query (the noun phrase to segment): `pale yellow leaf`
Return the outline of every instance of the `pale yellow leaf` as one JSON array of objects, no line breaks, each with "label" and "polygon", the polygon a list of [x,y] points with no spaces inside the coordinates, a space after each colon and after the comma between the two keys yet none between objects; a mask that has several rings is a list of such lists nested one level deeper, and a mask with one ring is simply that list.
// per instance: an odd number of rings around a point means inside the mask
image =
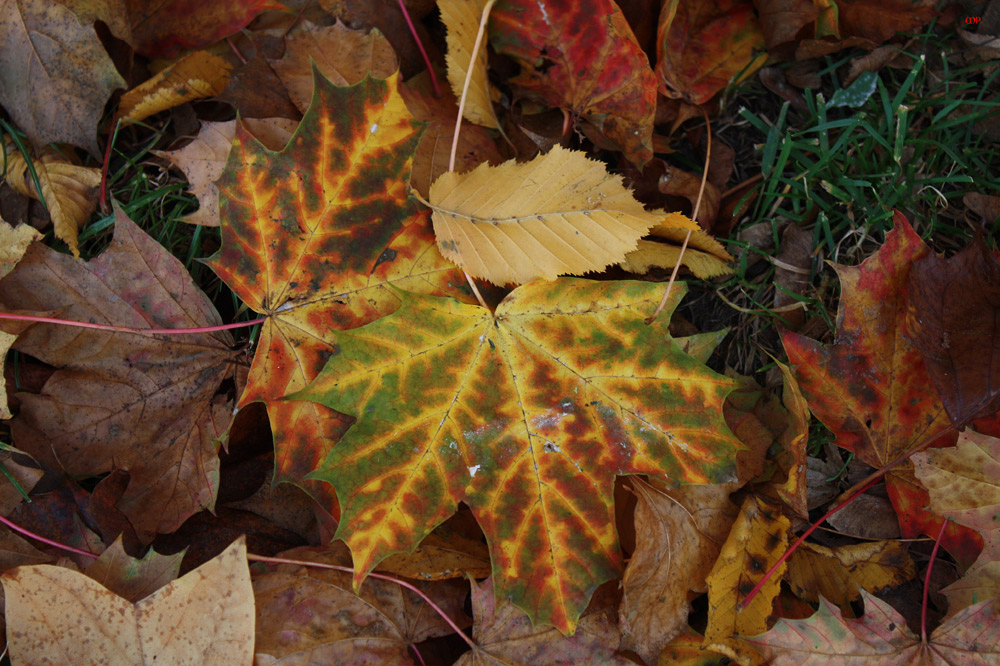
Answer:
[{"label": "pale yellow leaf", "polygon": [[[653,267],[671,269],[675,266],[680,252],[680,246],[671,245],[649,240],[639,240],[636,250],[627,254],[619,266],[626,271],[639,274],[648,272]],[[695,276],[701,279],[706,279],[726,274],[732,273],[732,268],[726,263],[713,255],[689,247],[685,250],[682,260],[682,265],[689,269]]]},{"label": "pale yellow leaf", "polygon": [[388,41],[379,31],[374,30],[369,33],[348,28],[338,21],[335,25],[324,27],[315,26],[307,21],[301,27],[288,35],[284,56],[278,60],[270,60],[271,67],[284,85],[292,102],[304,113],[309,108],[313,94],[313,66],[336,86],[348,86],[357,84],[370,74],[373,78],[386,78],[395,72],[398,67],[395,53]]},{"label": "pale yellow leaf", "polygon": [[[23,255],[27,248],[33,241],[42,237],[40,233],[28,225],[22,224],[17,227],[12,227],[0,218],[0,278],[11,271]],[[13,417],[9,409],[6,392],[5,379],[2,372],[7,353],[16,339],[16,335],[6,332],[0,331],[0,419],[9,419]],[[8,152],[8,160],[12,156]]]},{"label": "pale yellow leaf", "polygon": [[219,95],[229,83],[232,68],[230,64],[221,58],[207,51],[197,51],[184,56],[151,78],[124,94],[121,99],[118,116],[127,121],[140,121],[150,116],[192,100]]},{"label": "pale yellow leaf", "polygon": [[129,666],[153,663],[208,666],[252,663],[254,633],[254,606],[244,540],[240,538],[220,555],[134,605],[85,575],[68,569],[47,565],[19,567],[3,574],[10,654],[12,663],[37,665],[98,664]]},{"label": "pale yellow leaf", "polygon": [[678,245],[682,244],[689,228],[693,228],[687,247],[711,254],[725,262],[733,262],[733,257],[727,252],[722,244],[696,226],[692,227],[694,223],[685,215],[675,212],[667,214],[662,222],[649,231],[652,236],[669,241]]},{"label": "pale yellow leaf", "polygon": [[979,557],[961,578],[941,590],[948,599],[948,614],[952,615],[969,606],[1000,596],[1000,530],[983,532],[984,547]]},{"label": "pale yellow leaf", "polygon": [[808,542],[803,542],[788,561],[786,577],[796,595],[807,601],[817,602],[820,594],[843,608],[860,598],[860,588],[873,593],[885,587],[900,584],[914,577],[915,567],[903,544],[897,541],[874,541],[840,546],[832,548]]},{"label": "pale yellow leaf", "polygon": [[482,126],[499,129],[499,125],[491,102],[499,99],[499,93],[490,86],[487,74],[487,52],[485,36],[481,41],[475,62],[472,64],[472,55],[482,15],[486,7],[493,4],[491,0],[438,0],[441,19],[447,29],[447,44],[448,52],[446,58],[448,80],[456,98],[460,100],[471,62],[473,70],[463,112],[464,119]]},{"label": "pale yellow leaf", "polygon": [[495,167],[483,164],[467,174],[445,173],[432,184],[430,191],[433,224],[439,247],[445,257],[463,267],[470,274],[499,285],[525,283],[539,279],[552,280],[561,274],[580,275],[622,261],[649,229],[663,221],[667,214],[661,211],[648,212],[624,187],[620,177],[610,174],[602,163],[587,158],[584,153],[556,146],[548,153],[522,164],[510,161]]}]

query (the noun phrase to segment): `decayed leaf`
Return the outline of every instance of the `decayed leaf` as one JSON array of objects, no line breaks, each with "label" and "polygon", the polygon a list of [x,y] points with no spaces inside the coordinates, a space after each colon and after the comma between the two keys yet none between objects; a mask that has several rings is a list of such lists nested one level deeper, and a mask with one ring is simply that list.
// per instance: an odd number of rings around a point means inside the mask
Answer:
[{"label": "decayed leaf", "polygon": [[594,0],[584,3],[567,3],[554,0],[505,0],[492,10],[489,25],[489,39],[497,53],[511,57],[521,64],[521,75],[509,81],[530,96],[587,120],[621,148],[628,159],[640,167],[652,157],[652,129],[656,104],[656,80],[645,55],[617,5],[611,0]]},{"label": "decayed leaf", "polygon": [[796,595],[807,601],[816,602],[821,595],[842,608],[847,608],[850,601],[858,600],[861,588],[873,593],[885,587],[900,584],[915,577],[915,567],[903,544],[897,541],[878,541],[852,544],[832,548],[804,541],[788,561],[786,577]]},{"label": "decayed leaf", "polygon": [[[26,224],[12,227],[0,218],[0,279],[10,272],[21,258],[29,245],[34,241],[42,237],[40,233],[32,227]],[[6,355],[16,338],[16,334],[0,331],[0,419],[8,419],[12,418],[7,399],[5,378],[2,370],[5,364]]]},{"label": "decayed leaf", "polygon": [[790,522],[777,507],[756,496],[748,496],[707,580],[709,595],[709,616],[705,636],[705,645],[725,643],[734,635],[753,635],[763,631],[772,612],[772,603],[780,589],[780,581],[787,565],[782,564],[775,572],[746,607],[739,606],[754,587],[781,556],[787,547]]},{"label": "decayed leaf", "polygon": [[[786,331],[781,336],[791,364],[796,366],[796,377],[814,415],[835,433],[837,445],[854,452],[862,461],[878,469],[937,432],[947,429],[951,422],[936,392],[927,390],[930,380],[922,357],[905,336],[904,325],[907,310],[905,288],[911,264],[929,251],[901,214],[896,213],[894,229],[887,235],[885,244],[858,267],[835,266],[843,286],[835,345],[826,345]],[[911,462],[905,462],[886,473],[886,485],[904,536],[911,538],[923,533],[937,535],[942,519],[927,510],[928,494],[914,479]],[[942,544],[964,567],[972,563],[979,552],[979,540],[976,534],[951,522],[946,529]],[[955,441],[946,437],[940,446]]]},{"label": "decayed leaf", "polygon": [[[236,132],[236,121],[217,122],[203,121],[197,137],[182,148],[174,151],[151,151],[155,154],[168,160],[175,166],[183,171],[190,185],[190,191],[199,201],[199,210],[180,218],[189,223],[210,226],[219,226],[219,194],[216,182],[224,171]],[[242,121],[247,130],[265,146],[273,150],[279,150],[284,147],[298,123],[282,118],[260,119],[247,118]]]},{"label": "decayed leaf", "polygon": [[476,61],[472,64],[472,54],[483,13],[490,0],[439,0],[438,5],[442,21],[447,29],[447,77],[455,97],[460,100],[470,66],[473,70],[464,106],[463,117],[477,125],[499,129],[499,124],[492,105],[500,96],[489,84],[487,72],[487,54],[486,39],[481,40]]},{"label": "decayed leaf", "polygon": [[766,60],[767,54],[763,52],[764,38],[754,12],[754,3],[749,0],[726,0],[708,3],[697,0],[666,0],[660,12],[657,39],[657,62],[656,73],[660,80],[660,92],[669,97],[681,98],[694,105],[703,104],[732,83],[736,83],[755,73]]},{"label": "decayed leaf", "polygon": [[912,457],[917,478],[930,493],[931,508],[937,513],[982,532],[1000,529],[1000,439],[966,430],[960,434],[956,447],[928,451],[916,454]]},{"label": "decayed leaf", "polygon": [[[643,322],[662,297],[660,285],[631,282],[594,282],[565,278],[556,282],[527,284],[508,295],[494,315],[484,308],[428,296],[406,295],[399,310],[360,329],[338,334],[338,348],[316,381],[292,398],[313,400],[358,419],[313,477],[329,481],[336,488],[343,512],[338,534],[352,549],[358,582],[390,553],[409,550],[464,502],[472,509],[489,542],[497,593],[527,611],[535,624],[546,623],[571,632],[596,585],[617,575],[621,562],[613,521],[613,475],[633,473],[665,474],[675,482],[709,483],[732,480],[736,450],[742,446],[726,428],[720,406],[733,384],[681,352],[667,337],[667,316],[648,326]],[[684,290],[676,290],[668,311],[672,311]]]},{"label": "decayed leaf", "polygon": [[172,555],[162,555],[150,549],[142,559],[133,558],[125,552],[120,535],[85,571],[86,575],[93,579],[116,595],[134,603],[140,601],[177,578],[184,555],[184,550]]},{"label": "decayed leaf", "polygon": [[150,116],[195,99],[219,95],[226,87],[230,79],[231,65],[221,58],[207,51],[197,51],[183,57],[146,81],[125,93],[121,98],[118,116],[126,121],[140,121]]},{"label": "decayed leaf", "polygon": [[929,373],[953,422],[962,427],[974,419],[991,416],[1000,411],[1000,264],[980,234],[967,248],[946,260],[931,252],[915,262],[910,272],[908,287],[907,333],[913,344],[922,354]]},{"label": "decayed leaf", "polygon": [[134,50],[150,57],[171,57],[183,49],[197,49],[211,44],[242,29],[261,12],[268,10],[285,10],[285,6],[275,0],[218,0],[208,3],[197,0],[162,0],[156,3],[145,0],[125,0],[131,27]]},{"label": "decayed leaf", "polygon": [[133,605],[85,575],[68,569],[49,565],[19,567],[3,574],[10,655],[13,663],[34,664],[101,663],[116,666],[131,666],[148,663],[217,665],[250,664],[253,654],[253,595],[242,537],[217,557]]},{"label": "decayed leaf", "polygon": [[[127,469],[132,479],[119,505],[142,537],[150,540],[155,533],[172,531],[195,512],[213,505],[218,482],[217,446],[232,418],[232,401],[219,391],[224,381],[233,376],[235,354],[229,332],[165,336],[99,331],[36,323],[19,336],[15,348],[58,368],[38,394],[20,393],[21,411],[11,425],[15,443],[48,465],[74,475],[93,476],[118,468]],[[176,328],[209,326],[223,323],[209,300],[195,285],[184,266],[118,210],[116,214],[115,235],[109,250],[86,264],[37,244],[30,247],[16,268],[0,281],[0,302],[4,309],[58,314],[66,319],[140,328]]]},{"label": "decayed leaf", "polygon": [[362,31],[349,29],[338,21],[335,25],[324,27],[315,26],[307,21],[287,36],[285,54],[280,60],[270,60],[271,67],[284,85],[293,103],[305,114],[313,100],[313,69],[314,65],[333,85],[348,86],[359,83],[368,75],[381,79],[389,77],[397,70],[396,56],[391,46],[384,36],[376,30],[366,34]]},{"label": "decayed leaf", "polygon": [[685,485],[674,491],[663,488],[663,484],[648,484],[637,478],[633,482],[638,502],[635,513],[636,548],[626,568],[623,581],[624,595],[619,615],[623,635],[622,648],[633,650],[651,664],[671,640],[686,628],[690,607],[688,590],[704,591],[704,581],[712,569],[737,513],[737,508],[729,501],[730,485]]},{"label": "decayed leaf", "polygon": [[884,666],[990,666],[1000,661],[1000,606],[995,599],[972,606],[953,616],[935,630],[925,645],[908,629],[905,619],[889,605],[863,591],[865,614],[859,619],[842,618],[834,604],[822,599],[817,613],[807,620],[780,619],[771,630],[761,635],[741,640],[755,647],[771,666],[833,666],[860,664]]},{"label": "decayed leaf", "polygon": [[100,154],[96,133],[97,125],[107,101],[113,91],[126,86],[90,24],[83,24],[71,10],[59,3],[48,0],[0,0],[0,104],[37,147],[50,143],[70,143],[86,149],[95,156]]},{"label": "decayed leaf", "polygon": [[489,553],[484,543],[452,534],[446,539],[431,532],[412,553],[398,553],[383,560],[378,567],[378,571],[384,572],[419,580],[439,580],[463,577],[484,578],[490,575]]},{"label": "decayed leaf", "polygon": [[983,533],[984,548],[976,562],[955,582],[940,590],[948,599],[948,613],[952,615],[963,609],[976,603],[1000,597],[1000,529]]},{"label": "decayed leaf", "polygon": [[77,239],[79,230],[96,208],[96,188],[100,183],[100,169],[79,166],[68,161],[62,153],[46,145],[32,161],[41,189],[41,195],[36,190],[23,154],[11,143],[6,143],[6,182],[19,193],[44,202],[52,220],[56,235],[68,245],[75,256],[79,257]]},{"label": "decayed leaf", "polygon": [[318,467],[349,422],[342,416],[316,403],[277,401],[311,381],[336,349],[336,331],[361,325],[396,308],[399,298],[383,285],[390,282],[410,291],[450,293],[449,284],[464,284],[460,271],[443,259],[434,245],[426,214],[421,214],[408,202],[406,181],[417,136],[415,125],[396,90],[396,76],[383,80],[369,78],[353,87],[337,88],[318,74],[314,102],[283,152],[268,151],[241,128],[219,187],[222,204],[222,249],[207,263],[250,308],[269,317],[262,327],[258,347],[240,405],[266,400],[275,442],[275,481],[304,485],[331,514],[337,512],[336,501],[326,484],[304,482],[305,476]]},{"label": "decayed leaf", "polygon": [[[409,110],[417,120],[428,124],[423,131],[415,152],[410,184],[422,197],[428,197],[431,183],[448,170],[457,114],[457,102],[448,88],[441,88],[441,96],[435,96],[429,77],[424,73],[407,81],[400,90]],[[481,163],[499,164],[504,160],[493,139],[490,131],[480,126],[463,120],[460,130],[454,170],[460,173],[469,171]]]},{"label": "decayed leaf", "polygon": [[[345,666],[412,664],[410,646],[426,639],[451,634],[452,630],[442,617],[415,594],[392,582],[375,579],[368,579],[357,595],[352,591],[351,574],[333,570],[287,564],[270,565],[266,573],[254,576],[253,587],[257,607],[255,664],[335,664]],[[420,584],[423,591],[459,626],[468,626],[468,619],[463,612],[466,582],[455,580]],[[350,567],[350,555],[342,543],[333,542],[322,548],[301,548],[281,553],[281,558]]]},{"label": "decayed leaf", "polygon": [[544,629],[536,626],[527,615],[507,601],[497,607],[493,582],[488,578],[480,583],[471,580],[474,623],[474,637],[477,647],[460,658],[454,666],[525,666],[539,664],[571,664],[583,666],[631,666],[633,662],[615,654],[620,636],[610,609],[600,609],[581,618],[576,631],[572,636],[565,636],[553,628]]},{"label": "decayed leaf", "polygon": [[[430,194],[435,233],[443,255],[463,267],[471,275],[498,284],[522,284],[539,279],[552,280],[561,274],[579,274],[600,270],[623,259],[626,253],[634,249],[638,240],[668,215],[660,211],[649,212],[624,188],[620,177],[609,174],[603,164],[590,159],[583,153],[556,146],[548,153],[521,165],[511,160],[495,168],[484,163],[468,174],[445,173],[432,184]],[[677,227],[698,228],[687,219],[670,219]]]}]

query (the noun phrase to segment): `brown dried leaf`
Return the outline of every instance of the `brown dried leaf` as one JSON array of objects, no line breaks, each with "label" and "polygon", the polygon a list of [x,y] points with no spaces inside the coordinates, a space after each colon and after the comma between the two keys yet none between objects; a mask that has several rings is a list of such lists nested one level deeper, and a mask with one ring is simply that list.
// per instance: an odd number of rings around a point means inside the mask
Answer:
[{"label": "brown dried leaf", "polygon": [[491,571],[488,548],[485,543],[468,539],[456,534],[449,534],[446,540],[435,532],[428,535],[412,553],[397,553],[387,558],[380,563],[376,570],[418,580],[440,580],[465,577],[482,578],[489,576]]},{"label": "brown dried leaf", "polygon": [[115,594],[133,603],[140,601],[177,578],[184,555],[184,550],[172,555],[162,555],[150,549],[142,559],[133,558],[125,552],[120,536],[84,571],[87,575]]}]

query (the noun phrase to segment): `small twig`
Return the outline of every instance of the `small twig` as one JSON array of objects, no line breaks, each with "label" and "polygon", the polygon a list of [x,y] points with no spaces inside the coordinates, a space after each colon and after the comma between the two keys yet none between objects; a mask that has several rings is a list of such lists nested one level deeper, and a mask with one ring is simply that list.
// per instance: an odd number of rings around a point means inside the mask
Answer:
[{"label": "small twig", "polygon": [[448,171],[454,172],[457,150],[457,146],[467,95],[478,54],[490,12],[495,0],[489,0],[484,7],[478,31],[471,55],[459,103],[458,110],[450,155]]},{"label": "small twig", "polygon": [[248,321],[215,326],[192,328],[170,329],[143,329],[74,321],[45,317],[0,312],[0,319],[5,319],[53,324],[92,329],[140,334],[153,334],[160,335],[205,333],[247,327],[266,321],[266,317],[256,319]]},{"label": "small twig", "polygon": [[921,623],[921,643],[927,645],[927,611],[929,590],[933,565],[944,533],[949,520],[946,517],[943,521],[933,547],[927,567],[922,598]]},{"label": "small twig", "polygon": [[230,37],[226,37],[225,40],[231,49],[242,64],[246,65],[248,61],[239,50],[235,44]]},{"label": "small twig", "polygon": [[406,22],[426,65],[430,75],[434,91],[435,97],[441,97],[441,92],[440,87],[435,72],[428,55],[421,41],[403,0],[398,0],[398,3]]},{"label": "small twig", "polygon": [[463,268],[463,272],[474,294],[482,307],[488,310],[490,309],[486,303],[472,277]]}]

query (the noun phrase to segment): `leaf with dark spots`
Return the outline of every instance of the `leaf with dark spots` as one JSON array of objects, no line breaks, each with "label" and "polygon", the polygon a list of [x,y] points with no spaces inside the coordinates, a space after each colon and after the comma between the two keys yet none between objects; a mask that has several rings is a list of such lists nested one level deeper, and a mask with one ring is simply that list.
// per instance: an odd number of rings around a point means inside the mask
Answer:
[{"label": "leaf with dark spots", "polygon": [[[864,462],[878,469],[921,443],[924,439],[947,428],[951,423],[940,399],[933,389],[923,358],[904,333],[904,324],[907,313],[906,286],[911,265],[928,254],[928,249],[899,212],[882,248],[857,267],[835,265],[843,287],[835,345],[825,345],[788,331],[781,336],[802,391],[813,414],[836,434],[836,444],[853,452]],[[942,519],[928,510],[928,494],[915,480],[909,460],[886,473],[886,487],[900,521],[902,536],[910,538],[924,534],[937,535]],[[946,530],[941,544],[964,566],[973,563],[981,544],[975,532],[951,523]],[[955,443],[955,432],[940,438],[936,445],[945,446]]]},{"label": "leaf with dark spots", "polygon": [[[409,161],[420,134],[396,89],[396,76],[384,80],[369,78],[354,86],[336,87],[316,72],[314,101],[286,148],[280,152],[269,151],[241,128],[225,171],[219,182],[222,247],[207,263],[251,309],[269,316],[262,328],[248,383],[239,404],[265,400],[275,438],[275,480],[303,485],[334,516],[337,512],[336,500],[325,484],[305,481],[305,476],[317,468],[352,420],[313,402],[277,402],[282,396],[300,389],[313,379],[336,348],[337,331],[362,325],[394,310],[400,301],[388,283],[416,292],[463,295],[447,285],[464,284],[459,271],[445,261],[435,247],[426,214],[418,212],[408,199]],[[378,261],[389,251],[397,254],[392,262]]]},{"label": "leaf with dark spots", "polygon": [[[617,575],[621,564],[613,517],[614,475],[644,473],[668,476],[673,483],[721,482],[735,476],[735,452],[742,447],[725,426],[721,403],[734,385],[681,351],[668,337],[665,317],[648,327],[643,320],[661,298],[660,287],[652,283],[562,280],[519,287],[498,306],[496,313],[450,300],[409,294],[394,314],[338,336],[340,351],[309,387],[290,398],[313,401],[358,418],[313,477],[333,484],[344,511],[338,534],[352,549],[358,583],[382,560],[395,552],[407,552],[464,502],[472,509],[489,542],[497,597],[513,599],[534,621],[572,632],[596,585]],[[621,340],[617,347],[598,347],[598,339]],[[684,291],[674,291],[671,310]]]}]

